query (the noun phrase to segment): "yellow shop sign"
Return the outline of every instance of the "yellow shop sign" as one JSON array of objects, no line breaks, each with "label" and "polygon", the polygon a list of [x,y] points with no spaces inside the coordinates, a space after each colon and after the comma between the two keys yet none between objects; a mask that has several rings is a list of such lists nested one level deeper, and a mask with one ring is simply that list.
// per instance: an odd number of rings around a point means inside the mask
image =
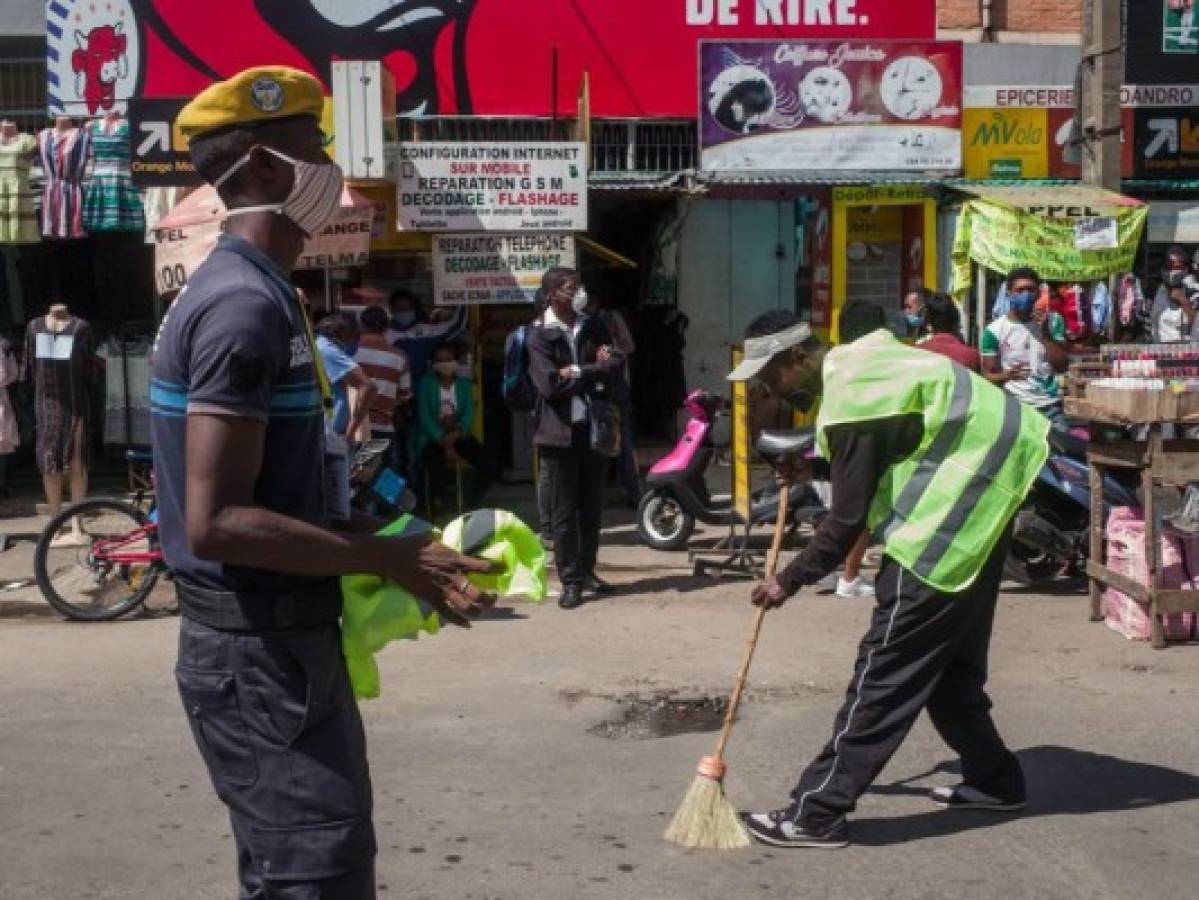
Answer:
[{"label": "yellow shop sign", "polygon": [[968,108],[963,111],[963,133],[965,176],[972,179],[1037,179],[1049,177],[1049,118],[1047,109],[997,108]]}]

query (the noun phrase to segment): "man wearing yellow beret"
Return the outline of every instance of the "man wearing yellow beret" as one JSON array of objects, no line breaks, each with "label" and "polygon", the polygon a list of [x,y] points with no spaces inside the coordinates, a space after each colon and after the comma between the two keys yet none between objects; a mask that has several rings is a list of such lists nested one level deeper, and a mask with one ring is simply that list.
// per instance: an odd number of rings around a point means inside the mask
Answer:
[{"label": "man wearing yellow beret", "polygon": [[192,159],[201,176],[216,187],[229,212],[225,233],[173,305],[156,339],[151,392],[153,441],[162,548],[175,577],[181,615],[177,684],[195,737],[218,795],[230,809],[242,898],[374,898],[375,841],[364,733],[340,648],[341,574],[380,575],[437,606],[443,620],[466,625],[489,599],[469,584],[464,573],[489,570],[489,564],[459,555],[426,536],[396,539],[372,536],[381,525],[348,510],[344,449],[327,442],[325,422],[327,387],[290,275],[307,238],[320,231],[336,210],[342,190],[342,172],[324,153],[317,121],[322,105],[321,85],[301,71],[274,67],[251,69],[206,89],[182,110],[177,123],[190,138]]}]

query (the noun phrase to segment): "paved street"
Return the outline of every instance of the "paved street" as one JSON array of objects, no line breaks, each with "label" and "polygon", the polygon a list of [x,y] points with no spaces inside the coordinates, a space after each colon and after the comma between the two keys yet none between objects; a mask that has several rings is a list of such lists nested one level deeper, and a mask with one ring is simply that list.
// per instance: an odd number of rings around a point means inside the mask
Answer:
[{"label": "paved street", "polygon": [[[726,692],[749,613],[743,584],[692,580],[684,558],[633,548],[628,527],[609,529],[606,574],[623,585],[622,596],[566,614],[554,606],[509,605],[472,629],[391,648],[383,655],[384,697],[365,706],[376,792],[380,895],[435,898],[614,898],[833,897],[1178,898],[1192,896],[1199,855],[1199,745],[1191,688],[1199,678],[1199,646],[1156,652],[1087,622],[1082,596],[1006,595],[999,616],[992,681],[999,722],[1028,769],[1033,803],[1024,816],[936,812],[921,796],[923,787],[949,779],[950,755],[923,721],[856,813],[852,849],[828,853],[755,849],[725,854],[681,851],[659,839],[712,735],[647,738],[637,727],[593,728],[621,716],[616,697]],[[15,613],[0,620],[0,898],[225,898],[233,895],[230,830],[188,735],[171,678],[175,617],[142,618],[105,626],[77,626],[9,604]],[[753,674],[754,693],[730,746],[729,794],[743,805],[767,807],[783,802],[797,769],[826,739],[869,603],[806,594],[770,618]]]}]

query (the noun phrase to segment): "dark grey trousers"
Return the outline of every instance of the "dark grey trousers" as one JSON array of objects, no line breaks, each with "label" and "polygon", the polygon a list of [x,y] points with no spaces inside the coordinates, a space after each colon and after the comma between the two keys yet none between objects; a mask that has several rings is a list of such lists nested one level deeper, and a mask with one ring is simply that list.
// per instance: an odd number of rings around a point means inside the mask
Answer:
[{"label": "dark grey trousers", "polygon": [[237,857],[241,900],[364,900],[375,897],[374,864],[376,845],[372,821],[372,796],[362,722],[348,679],[337,625],[263,633],[239,633],[219,631],[182,618],[176,674],[180,693],[194,738],[206,764],[217,795],[229,808]]}]

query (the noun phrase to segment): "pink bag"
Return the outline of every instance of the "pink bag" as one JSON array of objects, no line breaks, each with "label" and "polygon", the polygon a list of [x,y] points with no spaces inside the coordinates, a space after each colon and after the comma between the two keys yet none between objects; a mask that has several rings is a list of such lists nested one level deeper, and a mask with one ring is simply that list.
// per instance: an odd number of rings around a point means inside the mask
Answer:
[{"label": "pink bag", "polygon": [[[1146,558],[1143,513],[1139,508],[1118,507],[1111,510],[1106,529],[1109,568],[1144,585],[1149,586],[1149,564]],[[1170,589],[1199,590],[1199,535],[1183,536],[1168,533],[1161,536],[1161,569],[1158,586]],[[1110,627],[1127,638],[1135,640],[1150,640],[1151,624],[1148,606],[1138,602],[1110,586],[1103,593],[1102,604],[1105,620]],[[1163,618],[1166,639],[1172,641],[1186,641],[1198,638],[1199,617],[1192,613],[1170,613]]]}]

